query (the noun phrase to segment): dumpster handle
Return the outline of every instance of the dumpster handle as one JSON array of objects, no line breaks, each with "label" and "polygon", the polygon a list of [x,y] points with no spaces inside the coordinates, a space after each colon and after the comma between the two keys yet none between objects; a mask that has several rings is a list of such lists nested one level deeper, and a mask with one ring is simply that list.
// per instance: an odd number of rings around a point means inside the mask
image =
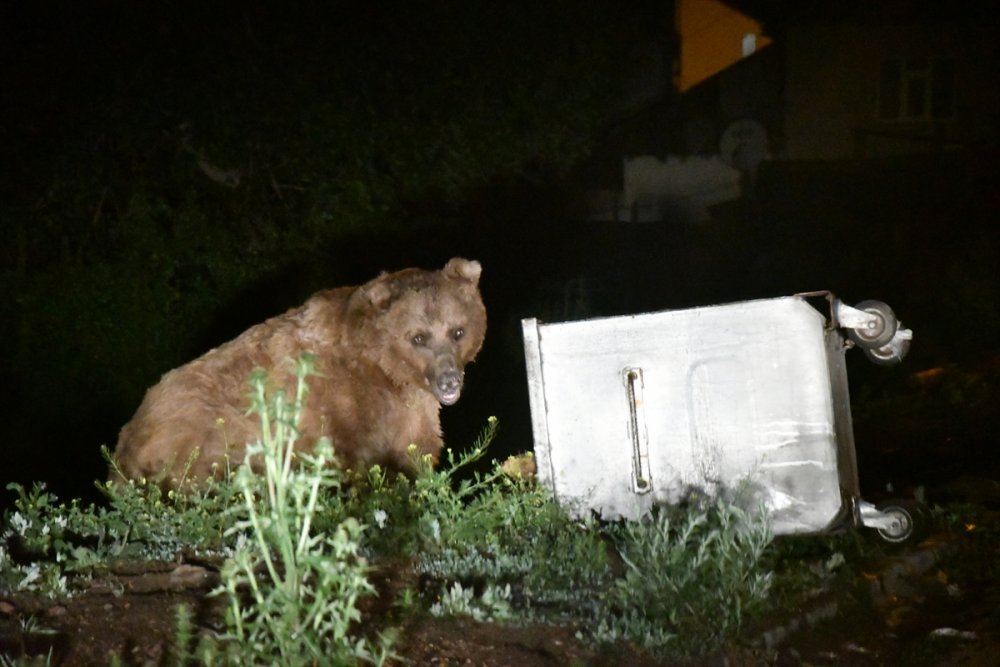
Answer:
[{"label": "dumpster handle", "polygon": [[652,489],[652,483],[649,467],[648,444],[648,434],[645,421],[643,395],[643,380],[641,368],[624,368],[623,376],[629,407],[629,432],[632,443],[633,455],[633,478],[632,485],[634,493],[641,495],[649,493]]}]

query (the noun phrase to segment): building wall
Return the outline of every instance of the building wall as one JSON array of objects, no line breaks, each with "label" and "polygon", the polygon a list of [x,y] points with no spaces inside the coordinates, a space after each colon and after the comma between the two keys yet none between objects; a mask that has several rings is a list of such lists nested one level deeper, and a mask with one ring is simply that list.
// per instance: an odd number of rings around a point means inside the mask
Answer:
[{"label": "building wall", "polygon": [[[997,82],[995,34],[985,28],[967,27],[955,28],[845,24],[835,25],[807,24],[788,26],[785,37],[784,142],[781,157],[789,159],[841,159],[855,157],[876,157],[962,148],[979,148],[996,142],[1000,97]],[[883,65],[888,59],[925,59],[944,58],[953,64],[954,81],[951,111],[946,118],[919,120],[885,120],[879,118],[880,79]]]}]

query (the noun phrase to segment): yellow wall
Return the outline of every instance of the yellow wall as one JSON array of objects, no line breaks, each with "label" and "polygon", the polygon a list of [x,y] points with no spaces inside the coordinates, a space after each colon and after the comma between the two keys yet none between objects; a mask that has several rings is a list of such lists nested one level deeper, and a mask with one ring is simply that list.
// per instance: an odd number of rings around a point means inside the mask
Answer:
[{"label": "yellow wall", "polygon": [[756,49],[760,49],[771,43],[770,39],[764,36],[762,26],[757,22],[717,0],[676,0],[676,25],[681,44],[679,68],[675,82],[679,90],[683,92],[728,67],[743,58],[743,38],[749,33],[757,36]]}]

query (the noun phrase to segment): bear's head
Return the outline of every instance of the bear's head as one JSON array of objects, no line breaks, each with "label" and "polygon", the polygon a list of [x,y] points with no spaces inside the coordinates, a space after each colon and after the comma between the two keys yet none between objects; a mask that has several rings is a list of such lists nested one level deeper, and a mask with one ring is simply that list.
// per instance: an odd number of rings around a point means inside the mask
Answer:
[{"label": "bear's head", "polygon": [[358,288],[350,298],[348,314],[351,344],[380,366],[396,385],[421,387],[431,392],[441,404],[450,405],[458,401],[463,385],[465,365],[473,360],[483,344],[486,328],[486,311],[478,288],[481,266],[475,261],[453,257],[440,272],[412,269],[382,275]]}]

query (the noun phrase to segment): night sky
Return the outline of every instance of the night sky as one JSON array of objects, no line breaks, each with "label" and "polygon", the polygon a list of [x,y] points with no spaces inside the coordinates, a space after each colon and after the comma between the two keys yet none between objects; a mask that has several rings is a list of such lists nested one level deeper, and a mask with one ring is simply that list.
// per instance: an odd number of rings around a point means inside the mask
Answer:
[{"label": "night sky", "polygon": [[[707,223],[626,225],[582,221],[579,204],[589,187],[620,188],[620,157],[642,149],[662,156],[678,147],[680,99],[670,86],[636,104],[635,90],[652,64],[676,53],[671,2],[550,2],[162,1],[35,0],[0,7],[0,270],[7,288],[0,300],[3,447],[2,482],[46,480],[61,497],[91,496],[90,483],[105,473],[98,446],[114,444],[118,430],[159,375],[326,287],[363,282],[381,271],[413,266],[436,268],[456,254],[480,259],[490,327],[481,359],[468,370],[466,395],[443,415],[446,442],[457,448],[471,442],[491,414],[501,419],[495,456],[528,449],[531,441],[519,322],[522,317],[600,316],[832,288],[848,301],[885,299],[917,334],[910,360],[893,370],[851,365],[855,397],[901,396],[888,412],[895,419],[910,414],[898,404],[928,400],[963,421],[931,424],[925,452],[948,458],[940,442],[960,440],[967,456],[952,457],[968,468],[995,464],[985,402],[996,397],[1000,322],[996,275],[997,147],[873,165],[764,164],[750,196],[717,209]],[[955,370],[949,395],[919,396],[910,374],[933,366]],[[863,484],[880,485],[889,455],[861,452]],[[778,33],[782,13],[765,2],[745,3]],[[566,312],[567,294],[583,294],[578,311]]]}]

